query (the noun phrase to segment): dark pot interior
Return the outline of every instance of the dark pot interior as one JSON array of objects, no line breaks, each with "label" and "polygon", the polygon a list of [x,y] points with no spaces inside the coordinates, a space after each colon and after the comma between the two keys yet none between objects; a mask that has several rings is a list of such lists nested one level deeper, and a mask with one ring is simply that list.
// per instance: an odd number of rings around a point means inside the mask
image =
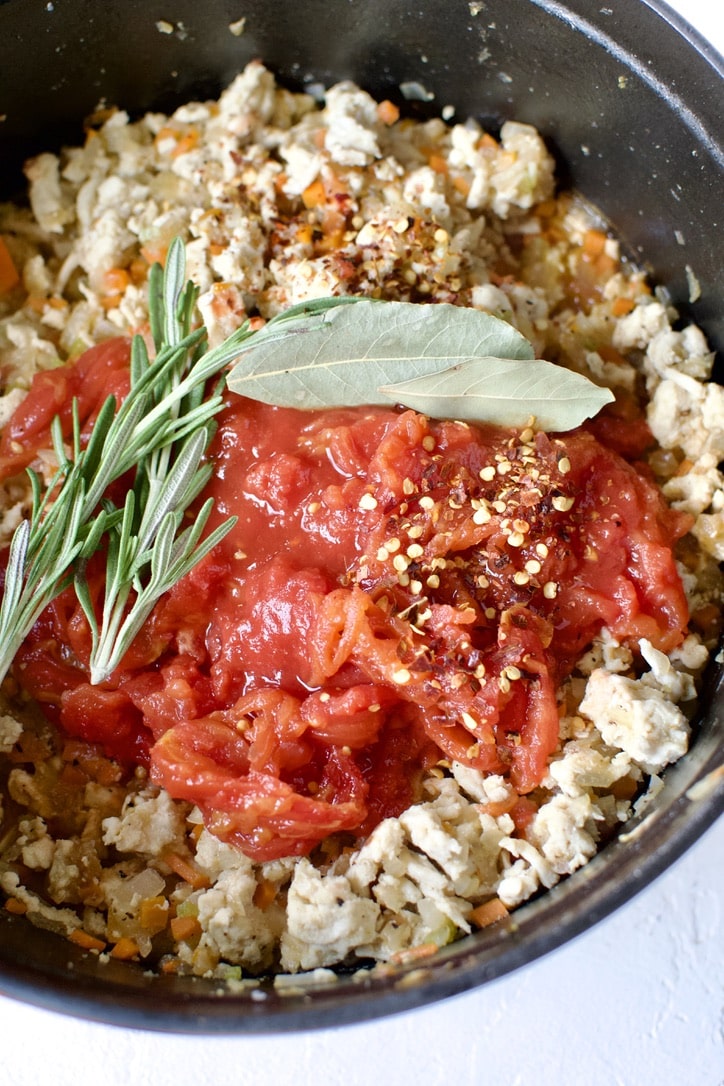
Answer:
[{"label": "dark pot interior", "polygon": [[[452,104],[459,119],[472,115],[494,129],[507,116],[536,124],[560,160],[564,183],[574,185],[612,221],[636,259],[643,261],[686,315],[701,325],[715,347],[724,347],[724,266],[711,237],[721,214],[724,125],[721,112],[724,63],[658,1],[619,0],[609,9],[595,0],[420,0],[415,4],[394,0],[193,0],[64,0],[0,0],[0,144],[2,197],[20,191],[20,163],[31,152],[81,138],[81,121],[102,99],[135,112],[151,107],[165,109],[193,97],[214,95],[249,60],[258,56],[290,87],[353,78],[372,93],[401,101],[399,83],[415,80],[434,96],[429,103],[405,103],[405,109],[435,113]],[[0,914],[0,991],[46,1007],[126,1026],[192,1032],[263,1032],[330,1026],[397,1012],[468,989],[520,967],[591,926],[646,885],[692,843],[724,808],[721,767],[724,738],[724,699],[719,674],[711,674],[693,751],[666,775],[665,786],[645,818],[564,883],[516,912],[516,931],[487,930],[445,949],[425,966],[351,979],[307,993],[220,994],[218,982],[145,975],[140,968],[118,963],[100,966],[96,958],[7,914]],[[689,308],[688,264],[701,284],[701,300]],[[244,34],[233,36],[228,24],[245,16]],[[173,23],[173,34],[159,33],[157,21]]]}]

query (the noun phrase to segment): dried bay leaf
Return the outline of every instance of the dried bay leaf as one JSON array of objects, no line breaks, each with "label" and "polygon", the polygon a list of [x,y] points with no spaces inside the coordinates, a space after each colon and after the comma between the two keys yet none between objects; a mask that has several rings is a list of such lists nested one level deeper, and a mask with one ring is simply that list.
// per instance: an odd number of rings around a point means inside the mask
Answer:
[{"label": "dried bay leaf", "polygon": [[471,422],[485,421],[507,427],[523,426],[532,415],[537,427],[542,430],[563,432],[573,429],[598,412],[615,398],[610,389],[598,387],[584,376],[543,360],[523,361],[489,357],[470,359],[436,374],[381,387],[380,391],[397,403],[433,417],[453,418]]},{"label": "dried bay leaf", "polygon": [[[446,304],[428,305],[359,299],[355,305],[341,305],[318,312],[313,302],[297,316],[287,311],[252,337],[226,382],[237,393],[276,405],[312,408],[390,403],[379,391],[381,385],[436,373],[478,354],[522,359],[534,357],[530,342],[506,322],[480,311]],[[327,305],[322,299],[316,305]]]},{"label": "dried bay leaf", "polygon": [[542,428],[563,430],[571,428],[612,400],[612,394],[582,377],[549,363],[536,361],[531,343],[504,320],[473,309],[446,304],[432,305],[342,298],[315,300],[287,310],[250,337],[226,381],[231,391],[269,404],[305,409],[366,405],[388,405],[392,400],[434,417],[496,422],[504,426],[523,425],[534,414]]}]

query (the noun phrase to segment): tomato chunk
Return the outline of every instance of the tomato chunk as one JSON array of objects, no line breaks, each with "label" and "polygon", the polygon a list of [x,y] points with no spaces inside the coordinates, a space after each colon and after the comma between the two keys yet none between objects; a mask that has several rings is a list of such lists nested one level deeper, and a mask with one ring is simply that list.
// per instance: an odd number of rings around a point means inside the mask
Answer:
[{"label": "tomato chunk", "polygon": [[38,450],[51,448],[51,424],[55,416],[59,416],[64,437],[68,438],[72,432],[73,404],[75,400],[82,432],[86,436],[103,403],[112,394],[119,403],[128,394],[129,382],[130,340],[119,337],[100,343],[82,354],[75,363],[36,373],[28,394],[16,410],[0,436],[0,480],[16,474],[31,463]]}]

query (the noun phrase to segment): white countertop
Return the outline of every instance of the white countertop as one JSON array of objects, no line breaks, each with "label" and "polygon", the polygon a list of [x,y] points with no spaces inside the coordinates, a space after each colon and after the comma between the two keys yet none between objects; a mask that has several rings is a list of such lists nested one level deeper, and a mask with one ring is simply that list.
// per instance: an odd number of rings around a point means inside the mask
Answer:
[{"label": "white countertop", "polygon": [[[1,1034],[5,1042],[0,1074],[1,1086],[175,1086],[247,1083],[257,1086],[366,1086],[371,1081],[398,1086],[579,1086],[724,1086],[724,820],[720,820],[677,864],[629,904],[580,938],[525,969],[482,989],[414,1012],[339,1030],[271,1037],[235,1038],[191,1038],[118,1029],[59,1016],[0,997]],[[670,4],[724,53],[724,0],[669,0]]]},{"label": "white countertop", "polygon": [[188,1037],[140,1032],[82,1022],[0,999],[0,1020],[6,1045],[0,1070],[1,1086],[295,1086],[582,1086],[721,1086],[724,1081],[724,957],[722,937],[724,906],[724,825],[723,818],[678,863],[629,904],[573,942],[526,968],[482,989],[410,1013],[342,1029],[271,1037]]}]

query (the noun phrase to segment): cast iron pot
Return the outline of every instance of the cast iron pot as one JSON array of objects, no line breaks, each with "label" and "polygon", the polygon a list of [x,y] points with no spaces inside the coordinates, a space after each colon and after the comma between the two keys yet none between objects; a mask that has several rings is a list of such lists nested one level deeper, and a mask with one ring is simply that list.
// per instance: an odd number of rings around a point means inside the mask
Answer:
[{"label": "cast iron pot", "polygon": [[[472,115],[494,130],[507,117],[535,123],[560,160],[563,182],[575,186],[613,222],[635,259],[647,265],[685,315],[701,325],[716,348],[724,346],[724,266],[713,238],[720,225],[724,155],[724,62],[658,0],[565,0],[205,0],[62,0],[0,0],[0,150],[2,197],[20,188],[20,163],[29,153],[82,139],[81,120],[103,99],[135,113],[147,108],[169,109],[193,97],[215,95],[251,58],[260,58],[291,88],[352,78],[375,95],[400,100],[400,82],[418,82],[433,98],[413,108],[430,114],[452,104],[459,119]],[[398,1012],[470,989],[526,964],[587,929],[646,886],[702,834],[724,808],[724,695],[720,670],[711,670],[690,753],[668,772],[655,804],[579,872],[515,913],[515,927],[487,929],[442,950],[424,965],[340,978],[336,984],[305,992],[220,993],[218,981],[149,976],[138,965],[105,963],[17,917],[0,913],[0,992],[47,1008],[125,1026],[194,1033],[256,1033],[327,1027]],[[701,284],[701,299],[689,308],[688,264]],[[242,36],[232,35],[229,23],[246,18]],[[160,34],[157,21],[172,23],[173,33]]]}]

